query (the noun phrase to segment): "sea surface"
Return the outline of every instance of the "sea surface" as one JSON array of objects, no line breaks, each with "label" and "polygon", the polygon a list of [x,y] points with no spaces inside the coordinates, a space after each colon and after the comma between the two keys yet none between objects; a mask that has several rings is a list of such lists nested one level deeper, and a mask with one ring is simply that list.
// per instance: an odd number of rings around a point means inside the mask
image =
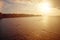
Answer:
[{"label": "sea surface", "polygon": [[0,19],[0,40],[60,40],[60,16],[39,16],[35,17],[25,17],[11,18],[4,18]]}]

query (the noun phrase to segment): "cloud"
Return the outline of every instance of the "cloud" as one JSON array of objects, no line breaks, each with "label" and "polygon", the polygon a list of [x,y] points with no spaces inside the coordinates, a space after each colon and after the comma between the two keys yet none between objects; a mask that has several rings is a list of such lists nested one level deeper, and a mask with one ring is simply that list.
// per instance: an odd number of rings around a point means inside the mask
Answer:
[{"label": "cloud", "polygon": [[2,8],[4,3],[2,3],[4,2],[0,0],[0,12]]},{"label": "cloud", "polygon": [[[4,1],[0,1],[0,11],[4,13],[37,13],[37,11],[35,5],[37,5],[37,3],[33,2],[28,2],[22,1],[22,2],[19,0],[2,0]],[[53,8],[50,14],[48,15],[60,15],[60,10],[56,9],[58,8]],[[34,0],[32,0],[32,1],[33,1]]]},{"label": "cloud", "polygon": [[50,13],[48,14],[51,16],[60,16],[60,10],[56,8],[52,8]]},{"label": "cloud", "polygon": [[[26,13],[29,12],[30,13],[30,12],[34,12],[35,11],[35,3],[31,3],[31,2],[20,2],[20,3],[18,2],[19,0],[18,1],[16,0],[15,1],[12,1],[12,0],[6,0],[4,1],[4,7],[2,8],[2,12],[4,12],[4,13],[21,13],[23,12]],[[16,1],[16,2],[15,2]]]}]

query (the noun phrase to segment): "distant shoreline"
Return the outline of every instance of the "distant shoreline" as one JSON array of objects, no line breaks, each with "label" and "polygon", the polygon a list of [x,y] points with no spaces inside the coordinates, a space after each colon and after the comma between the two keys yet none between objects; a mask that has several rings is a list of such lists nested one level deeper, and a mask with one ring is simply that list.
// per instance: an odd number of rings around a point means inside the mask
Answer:
[{"label": "distant shoreline", "polygon": [[[36,17],[41,16],[43,15],[39,15],[29,14],[6,14],[0,13],[0,19],[5,18],[12,18],[23,17]],[[60,16],[56,16],[56,17],[60,17]],[[51,16],[50,15],[50,17],[51,17]],[[55,17],[55,16],[54,15],[54,17]]]},{"label": "distant shoreline", "polygon": [[10,18],[21,17],[31,17],[36,16],[40,16],[42,15],[38,15],[28,14],[4,14],[0,13],[0,18]]}]

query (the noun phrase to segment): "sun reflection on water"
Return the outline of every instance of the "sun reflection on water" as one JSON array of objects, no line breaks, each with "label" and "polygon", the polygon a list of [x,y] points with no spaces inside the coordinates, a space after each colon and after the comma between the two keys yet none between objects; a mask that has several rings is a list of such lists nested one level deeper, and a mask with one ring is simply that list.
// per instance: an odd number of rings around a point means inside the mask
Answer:
[{"label": "sun reflection on water", "polygon": [[43,16],[42,19],[43,17],[42,23],[43,21],[43,29],[47,29],[48,27],[48,17],[50,16]]}]

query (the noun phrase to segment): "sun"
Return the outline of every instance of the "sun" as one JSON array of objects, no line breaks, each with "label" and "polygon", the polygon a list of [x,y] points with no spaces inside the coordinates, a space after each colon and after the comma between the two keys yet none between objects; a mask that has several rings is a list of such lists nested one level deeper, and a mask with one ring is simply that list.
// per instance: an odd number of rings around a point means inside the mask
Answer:
[{"label": "sun", "polygon": [[38,4],[37,5],[37,10],[39,11],[44,15],[48,15],[49,11],[50,13],[51,8],[49,3],[47,2],[43,2]]}]

